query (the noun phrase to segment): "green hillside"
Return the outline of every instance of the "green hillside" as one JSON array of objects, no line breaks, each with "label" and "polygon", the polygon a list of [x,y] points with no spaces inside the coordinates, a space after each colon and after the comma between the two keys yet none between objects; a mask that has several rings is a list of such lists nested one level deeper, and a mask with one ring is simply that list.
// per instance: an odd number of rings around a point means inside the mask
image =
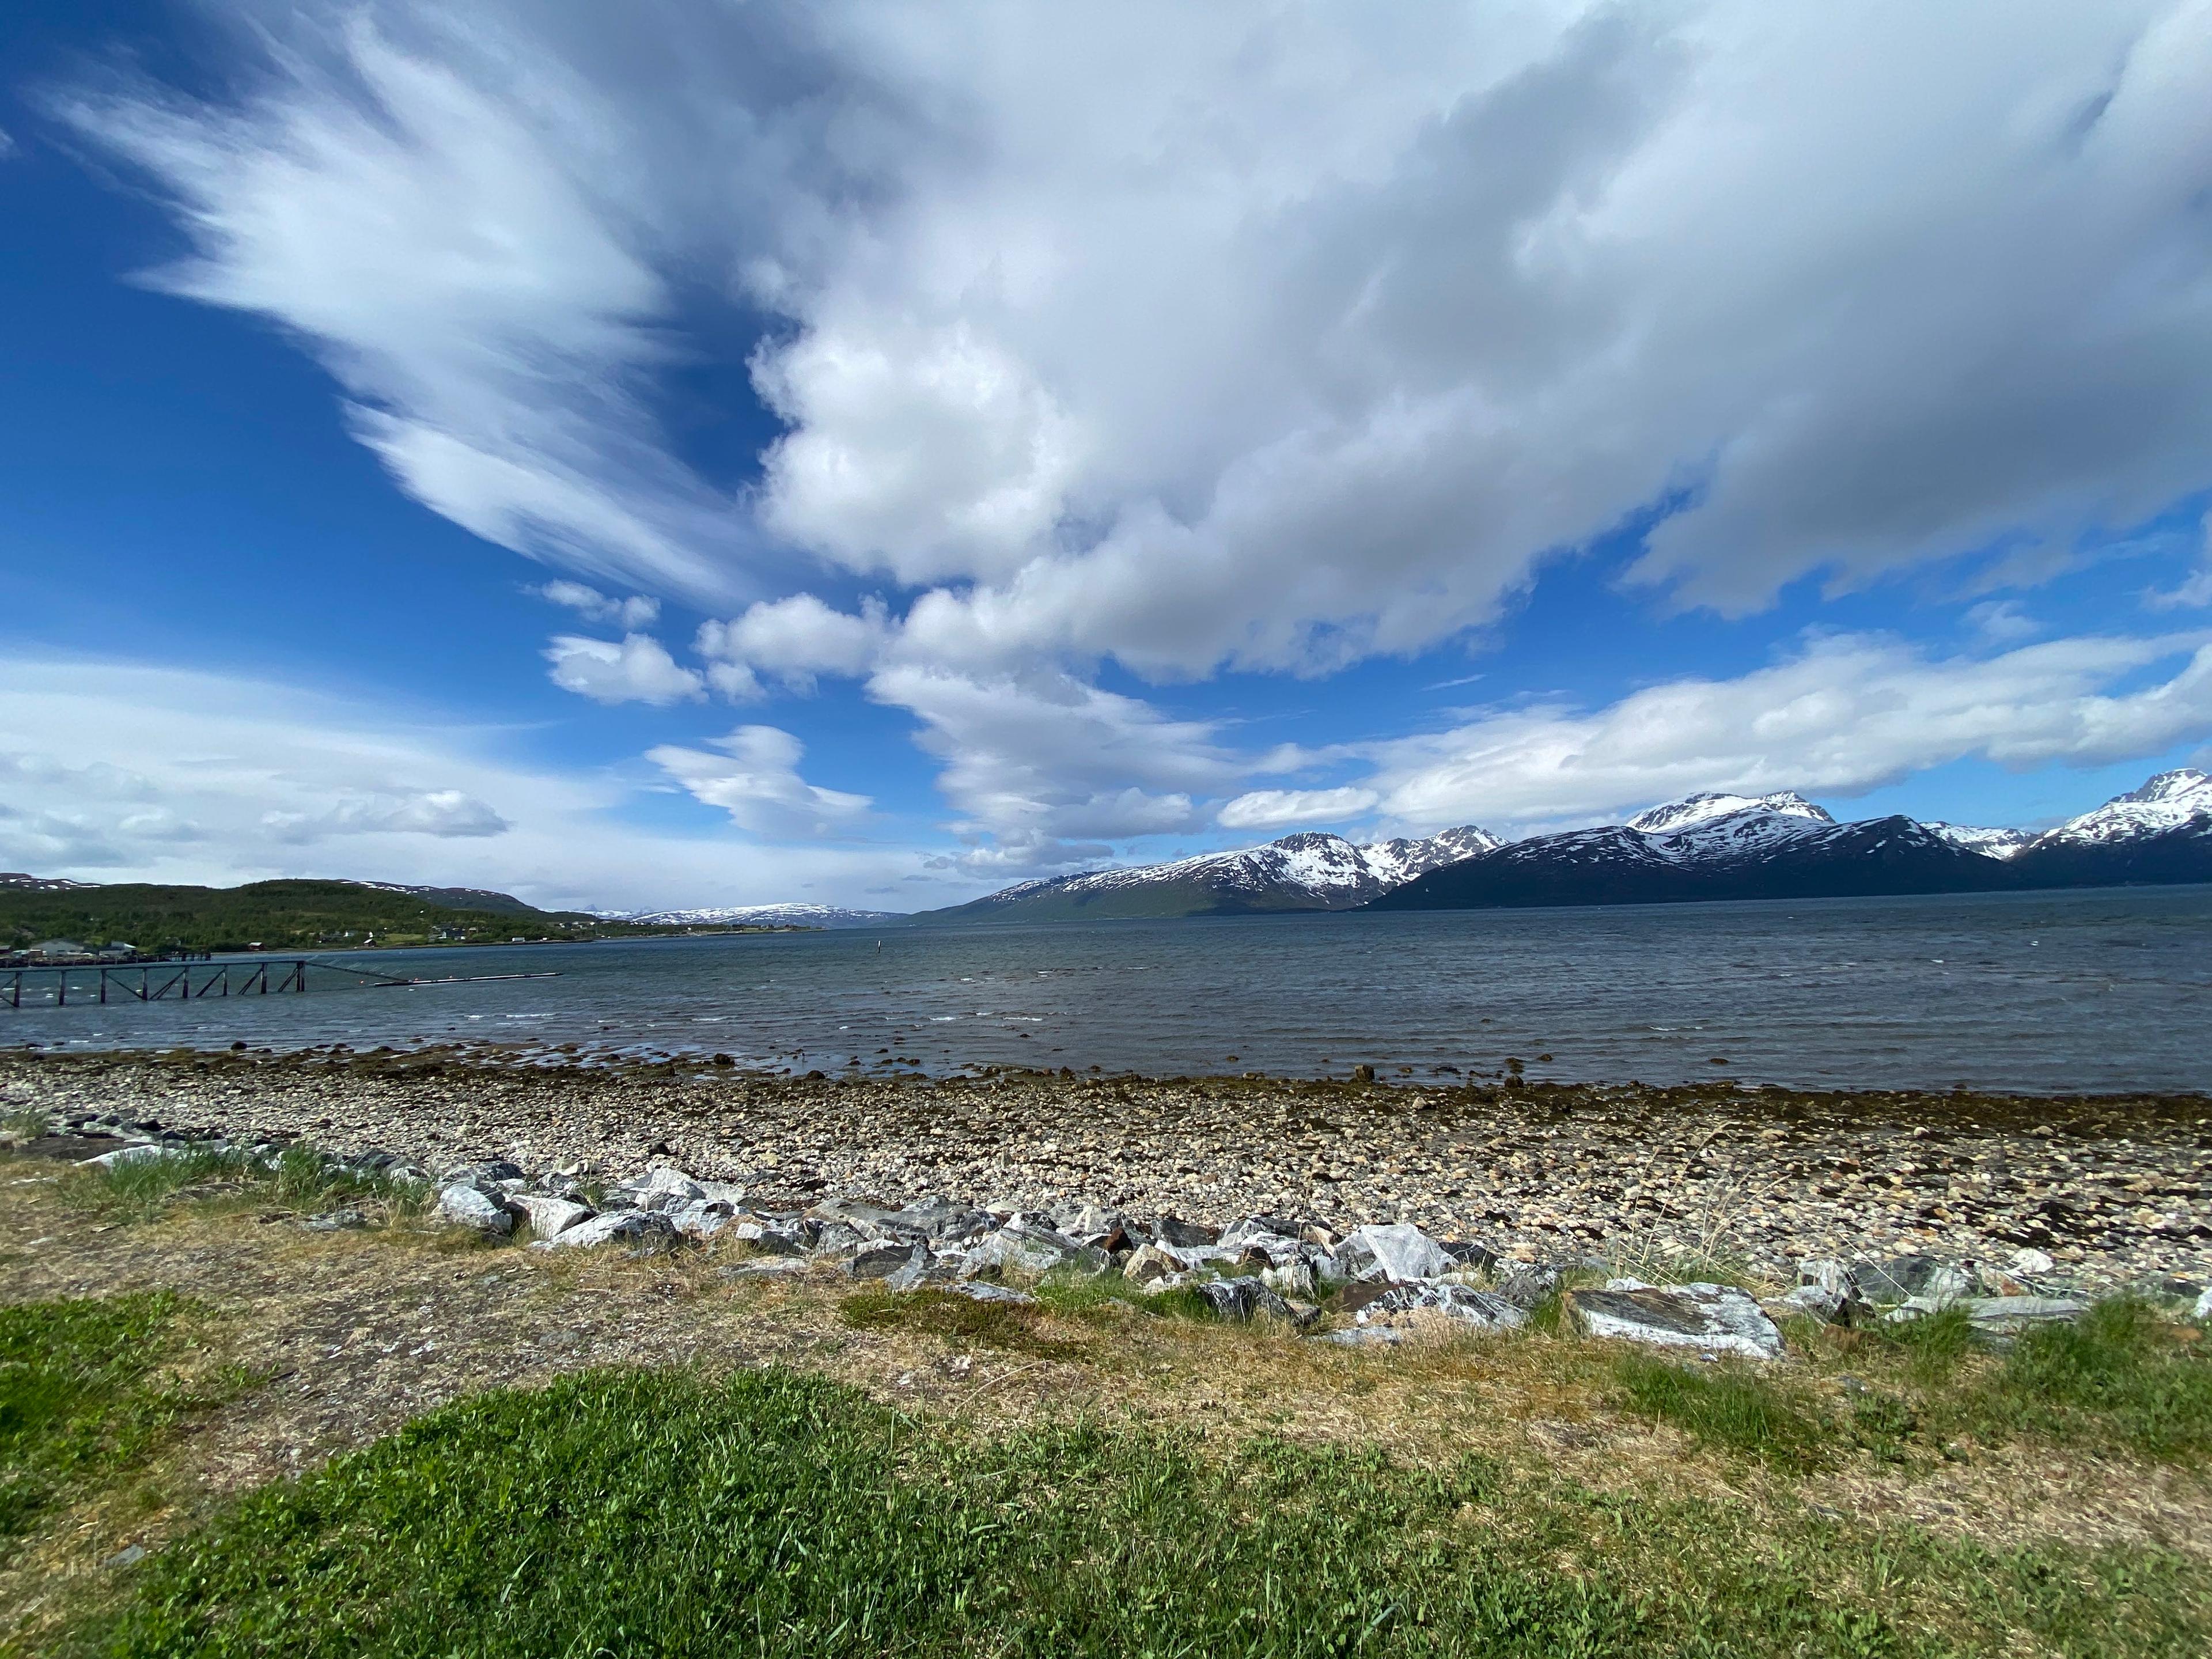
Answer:
[{"label": "green hillside", "polygon": [[43,891],[0,888],[0,948],[16,948],[60,937],[94,946],[120,940],[152,952],[170,950],[234,951],[254,947],[288,950],[376,945],[507,941],[515,937],[572,939],[623,936],[657,931],[573,913],[546,913],[501,894],[469,895],[473,902],[448,902],[421,895],[334,880],[271,880],[231,888],[123,884]]},{"label": "green hillside", "polygon": [[1320,908],[1302,896],[1226,892],[1200,879],[1145,882],[1100,891],[1072,891],[1052,886],[1011,898],[989,897],[958,906],[917,914],[909,919],[913,924],[1007,925],[1080,921],[1177,919],[1199,916],[1309,911]]}]

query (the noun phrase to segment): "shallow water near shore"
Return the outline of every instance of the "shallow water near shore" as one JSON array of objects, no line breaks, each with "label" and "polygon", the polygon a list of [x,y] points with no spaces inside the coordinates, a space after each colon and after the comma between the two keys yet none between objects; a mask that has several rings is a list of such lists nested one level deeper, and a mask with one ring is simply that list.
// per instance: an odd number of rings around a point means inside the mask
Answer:
[{"label": "shallow water near shore", "polygon": [[1344,1074],[1354,1064],[1491,1074],[1517,1057],[1533,1079],[1675,1082],[1707,1078],[1842,1088],[1949,1086],[2038,1091],[2212,1089],[2212,886],[2079,892],[1547,910],[1289,915],[1002,928],[931,928],[319,956],[396,976],[555,973],[558,976],[410,988],[317,988],[304,995],[0,1010],[0,1042],[76,1048],[486,1042],[615,1057],[722,1053],[746,1065],[836,1072],[902,1061],[934,1073],[987,1063],[1176,1073]]}]

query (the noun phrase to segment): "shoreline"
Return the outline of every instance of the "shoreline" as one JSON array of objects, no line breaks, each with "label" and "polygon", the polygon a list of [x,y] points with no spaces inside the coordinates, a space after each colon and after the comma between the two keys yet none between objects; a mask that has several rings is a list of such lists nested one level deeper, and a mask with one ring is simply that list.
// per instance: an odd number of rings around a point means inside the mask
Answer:
[{"label": "shoreline", "polygon": [[106,1115],[166,1132],[298,1139],[348,1157],[381,1149],[437,1171],[488,1158],[617,1176],[657,1164],[746,1186],[760,1202],[803,1206],[833,1197],[900,1203],[938,1194],[994,1210],[1041,1209],[1080,1202],[1224,1224],[1248,1213],[1293,1213],[1337,1227],[1401,1219],[1520,1261],[1724,1259],[1786,1284],[1799,1258],[1914,1254],[2001,1266],[2023,1249],[2044,1252],[2061,1280],[2092,1291],[2212,1276],[2212,1100],[2196,1095],[1999,1096],[1963,1091],[1793,1090],[1771,1085],[1518,1083],[1403,1079],[1368,1083],[1239,1076],[1169,1079],[994,1068],[965,1077],[786,1078],[697,1060],[547,1063],[544,1051],[432,1047],[408,1051],[263,1054],[212,1051],[0,1052],[0,1114]]}]

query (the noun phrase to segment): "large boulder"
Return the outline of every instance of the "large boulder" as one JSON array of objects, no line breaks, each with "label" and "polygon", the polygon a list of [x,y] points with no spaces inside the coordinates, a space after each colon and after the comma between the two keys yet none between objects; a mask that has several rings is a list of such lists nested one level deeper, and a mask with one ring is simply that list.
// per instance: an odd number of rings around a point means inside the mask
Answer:
[{"label": "large boulder", "polygon": [[969,1267],[990,1266],[1038,1275],[1060,1268],[1071,1268],[1094,1275],[1111,1267],[1112,1259],[1105,1251],[1067,1237],[1037,1218],[1019,1217],[980,1240],[969,1253]]},{"label": "large boulder", "polygon": [[2075,1321],[2087,1311],[2087,1304],[2077,1299],[2021,1295],[1963,1299],[1956,1304],[1966,1314],[1975,1331],[1992,1336],[2008,1336],[2034,1325]]},{"label": "large boulder", "polygon": [[1528,1316],[1523,1310],[1498,1296],[1456,1283],[1432,1281],[1391,1287],[1368,1303],[1356,1316],[1362,1325],[1395,1315],[1435,1314],[1482,1329],[1515,1329],[1526,1324]]},{"label": "large boulder", "polygon": [[1156,1216],[1145,1230],[1157,1243],[1180,1248],[1214,1245],[1219,1242],[1220,1230],[1164,1213]]},{"label": "large boulder", "polygon": [[932,1195],[908,1204],[895,1214],[898,1224],[918,1232],[935,1243],[949,1243],[979,1237],[993,1230],[996,1224],[989,1213],[942,1195]]},{"label": "large boulder", "polygon": [[1737,1287],[1701,1283],[1656,1287],[1632,1279],[1616,1279],[1601,1290],[1569,1291],[1565,1301],[1575,1322],[1588,1336],[1765,1359],[1778,1358],[1784,1346],[1780,1332],[1751,1295]]},{"label": "large boulder", "polygon": [[538,1242],[532,1248],[550,1249],[592,1248],[615,1243],[625,1243],[638,1250],[669,1249],[681,1237],[668,1216],[654,1211],[638,1209],[605,1212],[569,1227],[553,1238]]},{"label": "large boulder", "polygon": [[1334,1255],[1335,1277],[1358,1281],[1383,1281],[1397,1284],[1437,1277],[1456,1270],[1460,1264],[1443,1244],[1411,1223],[1362,1224],[1337,1246]]},{"label": "large boulder", "polygon": [[705,1188],[683,1171],[659,1166],[619,1185],[610,1194],[611,1199],[618,1195],[627,1198],[636,1209],[670,1214],[706,1197]]},{"label": "large boulder", "polygon": [[516,1218],[503,1199],[495,1199],[471,1185],[456,1183],[441,1188],[436,1211],[439,1218],[447,1224],[468,1227],[488,1236],[506,1236],[513,1231]]},{"label": "large boulder", "polygon": [[193,1149],[185,1144],[147,1142],[123,1146],[81,1161],[81,1166],[108,1170],[127,1165],[185,1156]]},{"label": "large boulder", "polygon": [[523,1192],[511,1195],[506,1202],[527,1222],[534,1237],[541,1240],[555,1237],[570,1227],[590,1218],[594,1212],[586,1205],[551,1195]]},{"label": "large boulder", "polygon": [[1880,1261],[1854,1261],[1846,1270],[1850,1285],[1859,1299],[1877,1310],[1909,1306],[1920,1312],[1935,1312],[1972,1293],[1974,1286],[1971,1277],[1960,1268],[1929,1255],[1915,1254]]}]

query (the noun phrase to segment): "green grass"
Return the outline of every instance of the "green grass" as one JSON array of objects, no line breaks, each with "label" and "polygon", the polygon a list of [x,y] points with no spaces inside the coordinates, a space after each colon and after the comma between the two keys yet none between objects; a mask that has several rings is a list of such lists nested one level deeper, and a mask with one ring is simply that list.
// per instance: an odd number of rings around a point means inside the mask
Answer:
[{"label": "green grass", "polygon": [[43,1108],[22,1107],[10,1109],[0,1116],[0,1133],[21,1139],[36,1139],[46,1134],[52,1127],[51,1114]]},{"label": "green grass", "polygon": [[186,1304],[167,1292],[0,1306],[0,1559],[61,1494],[99,1483],[137,1463],[198,1401],[192,1395],[150,1380],[173,1346],[173,1327]]},{"label": "green grass", "polygon": [[2010,1651],[2194,1656],[2212,1643],[2212,1607],[2193,1563],[2152,1547],[2106,1554],[1990,1552],[1905,1528],[1880,1531],[1651,1493],[1603,1493],[1475,1459],[1415,1469],[1374,1450],[1307,1450],[1266,1439],[1218,1449],[1192,1437],[1077,1420],[974,1437],[894,1412],[832,1382],[769,1370],[711,1382],[693,1374],[621,1371],[465,1399],[321,1471],[253,1495],[132,1571],[122,1604],[91,1614],[56,1651],[136,1656],[809,1655],[1488,1656],[1507,1659],[1749,1655],[1923,1656]]},{"label": "green grass", "polygon": [[2200,1460],[2212,1451],[2212,1362],[2202,1340],[2185,1343],[2177,1328],[2142,1300],[2123,1298],[2096,1304],[2076,1323],[2027,1331],[1973,1396],[1978,1425],[2000,1426],[2014,1433],[2039,1435],[2173,1462]]},{"label": "green grass", "polygon": [[1614,1363],[1626,1407],[1638,1414],[1679,1427],[1705,1445],[1754,1456],[1778,1468],[1808,1471],[1835,1462],[1840,1450],[1826,1415],[1796,1387],[1763,1374],[1745,1362],[1686,1363],[1639,1352],[1626,1354]]},{"label": "green grass", "polygon": [[1096,1274],[1058,1273],[1047,1275],[1033,1289],[1039,1301],[1056,1312],[1075,1317],[1091,1317],[1131,1310],[1150,1316],[1200,1322],[1220,1322],[1218,1312],[1197,1290],[1188,1285],[1148,1294],[1117,1273]]},{"label": "green grass", "polygon": [[898,1293],[874,1287],[842,1298],[838,1306],[839,1319],[851,1328],[868,1330],[899,1329],[940,1337],[958,1344],[991,1347],[1047,1358],[1077,1358],[1087,1352],[1083,1345],[1048,1338],[1039,1330],[1036,1310],[1018,1304],[978,1301],[965,1296],[926,1286],[911,1291]]},{"label": "green grass", "polygon": [[238,1152],[187,1146],[162,1157],[141,1158],[108,1166],[73,1168],[62,1180],[62,1197],[80,1207],[125,1220],[146,1220],[158,1217],[179,1200],[242,1203],[304,1210],[326,1209],[359,1201],[372,1201],[401,1213],[413,1213],[427,1205],[432,1194],[424,1184],[329,1168],[313,1149],[297,1146],[283,1150],[271,1167]]}]

